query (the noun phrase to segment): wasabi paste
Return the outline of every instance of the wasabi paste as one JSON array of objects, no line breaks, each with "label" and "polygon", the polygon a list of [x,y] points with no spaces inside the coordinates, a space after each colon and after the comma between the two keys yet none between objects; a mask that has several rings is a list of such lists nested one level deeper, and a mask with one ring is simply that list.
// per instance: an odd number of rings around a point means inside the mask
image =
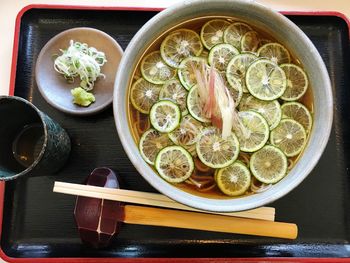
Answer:
[{"label": "wasabi paste", "polygon": [[73,103],[78,105],[86,107],[90,105],[91,103],[95,102],[95,97],[93,94],[86,91],[82,88],[80,87],[78,87],[71,90],[71,94],[73,95]]}]

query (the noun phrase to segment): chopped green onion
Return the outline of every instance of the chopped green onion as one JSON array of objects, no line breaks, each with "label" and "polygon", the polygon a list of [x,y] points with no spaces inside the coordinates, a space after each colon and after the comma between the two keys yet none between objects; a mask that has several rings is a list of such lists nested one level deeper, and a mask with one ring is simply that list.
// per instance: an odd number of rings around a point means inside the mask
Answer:
[{"label": "chopped green onion", "polygon": [[81,81],[80,86],[84,89],[88,91],[93,89],[94,83],[98,77],[105,77],[105,75],[101,73],[101,68],[107,61],[104,52],[98,51],[95,47],[90,47],[85,43],[75,42],[71,39],[69,48],[65,50],[59,50],[63,53],[55,59],[54,63],[54,67],[56,71],[64,76],[67,81],[71,83],[74,82],[74,78],[79,76]]}]

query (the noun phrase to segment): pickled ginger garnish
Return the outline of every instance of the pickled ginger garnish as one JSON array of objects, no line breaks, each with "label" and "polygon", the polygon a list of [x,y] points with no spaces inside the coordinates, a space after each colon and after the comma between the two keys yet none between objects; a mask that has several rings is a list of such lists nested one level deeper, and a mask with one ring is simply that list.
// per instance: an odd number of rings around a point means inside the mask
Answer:
[{"label": "pickled ginger garnish", "polygon": [[[198,87],[198,93],[202,107],[202,112],[204,117],[206,118],[210,118],[212,113],[211,111],[212,107],[213,109],[214,97],[212,93],[210,97],[209,82],[209,76],[207,73],[208,70],[206,65],[204,63],[200,63],[199,68],[195,68],[192,63],[192,68],[195,73],[195,75]],[[208,99],[203,99],[206,98]]]},{"label": "pickled ginger garnish", "polygon": [[209,67],[203,63],[198,68],[193,67],[198,87],[199,101],[201,105],[202,112],[205,117],[211,119],[212,124],[222,130],[222,138],[226,138],[232,133],[232,129],[241,131],[240,132],[245,136],[249,137],[248,131],[241,121],[235,106],[235,102],[226,86],[224,81],[218,71],[213,66]]},{"label": "pickled ginger garnish", "polygon": [[227,138],[231,133],[233,125],[234,125],[233,120],[235,119],[234,115],[237,114],[235,108],[235,103],[224,83],[220,75],[215,72],[213,76],[214,80],[215,95],[216,105],[217,103],[219,110],[220,115],[221,113],[222,127],[222,136],[223,138]]}]

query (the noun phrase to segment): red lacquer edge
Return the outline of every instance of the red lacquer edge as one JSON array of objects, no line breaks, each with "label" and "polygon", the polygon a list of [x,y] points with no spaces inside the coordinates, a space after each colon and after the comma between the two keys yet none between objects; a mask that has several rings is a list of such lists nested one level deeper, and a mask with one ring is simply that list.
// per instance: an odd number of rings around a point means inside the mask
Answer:
[{"label": "red lacquer edge", "polygon": [[[55,262],[68,263],[90,263],[98,261],[98,262],[113,263],[111,262],[126,263],[136,262],[143,263],[171,263],[175,262],[186,263],[190,262],[193,263],[215,263],[219,262],[223,263],[230,262],[243,262],[247,263],[268,262],[292,262],[309,263],[313,262],[328,263],[350,262],[350,259],[346,258],[34,258],[13,258],[6,255],[0,246],[0,258],[8,262],[22,262],[27,263],[35,261],[39,263],[46,262],[57,263]],[[22,17],[28,10],[37,8],[54,9],[96,10],[114,10],[137,11],[160,11],[164,8],[126,7],[89,6],[48,5],[34,4],[33,5],[29,5],[20,10],[16,18],[15,27],[12,60],[11,73],[9,87],[9,95],[14,95],[16,72],[19,39],[20,25]],[[335,16],[341,18],[346,22],[349,29],[349,37],[350,35],[350,20],[342,13],[334,11],[281,11],[281,13],[285,15],[316,16]],[[5,186],[5,182],[0,182],[0,238],[2,229],[3,213]]]},{"label": "red lacquer edge", "polygon": [[344,14],[340,12],[336,11],[280,11],[281,14],[285,15],[289,15],[312,16],[333,16],[341,18],[342,20],[346,22],[347,25],[349,38],[350,38],[350,21],[348,17]]}]

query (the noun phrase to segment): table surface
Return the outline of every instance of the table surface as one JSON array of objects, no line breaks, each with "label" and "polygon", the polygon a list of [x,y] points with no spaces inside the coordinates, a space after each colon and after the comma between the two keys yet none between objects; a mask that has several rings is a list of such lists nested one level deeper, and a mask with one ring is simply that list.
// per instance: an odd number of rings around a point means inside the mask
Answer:
[{"label": "table surface", "polygon": [[[8,94],[12,59],[12,50],[13,46],[15,22],[18,12],[24,7],[31,4],[74,5],[99,6],[104,6],[155,7],[167,7],[182,0],[109,0],[101,0],[97,1],[85,0],[56,0],[52,1],[34,0],[22,0],[10,1],[0,0],[0,23],[2,35],[1,37],[0,54],[0,95],[4,95]],[[343,13],[348,17],[350,17],[350,3],[346,0],[319,1],[311,0],[296,0],[292,1],[288,0],[258,0],[258,2],[271,7],[276,10],[281,11],[335,11]]]}]

